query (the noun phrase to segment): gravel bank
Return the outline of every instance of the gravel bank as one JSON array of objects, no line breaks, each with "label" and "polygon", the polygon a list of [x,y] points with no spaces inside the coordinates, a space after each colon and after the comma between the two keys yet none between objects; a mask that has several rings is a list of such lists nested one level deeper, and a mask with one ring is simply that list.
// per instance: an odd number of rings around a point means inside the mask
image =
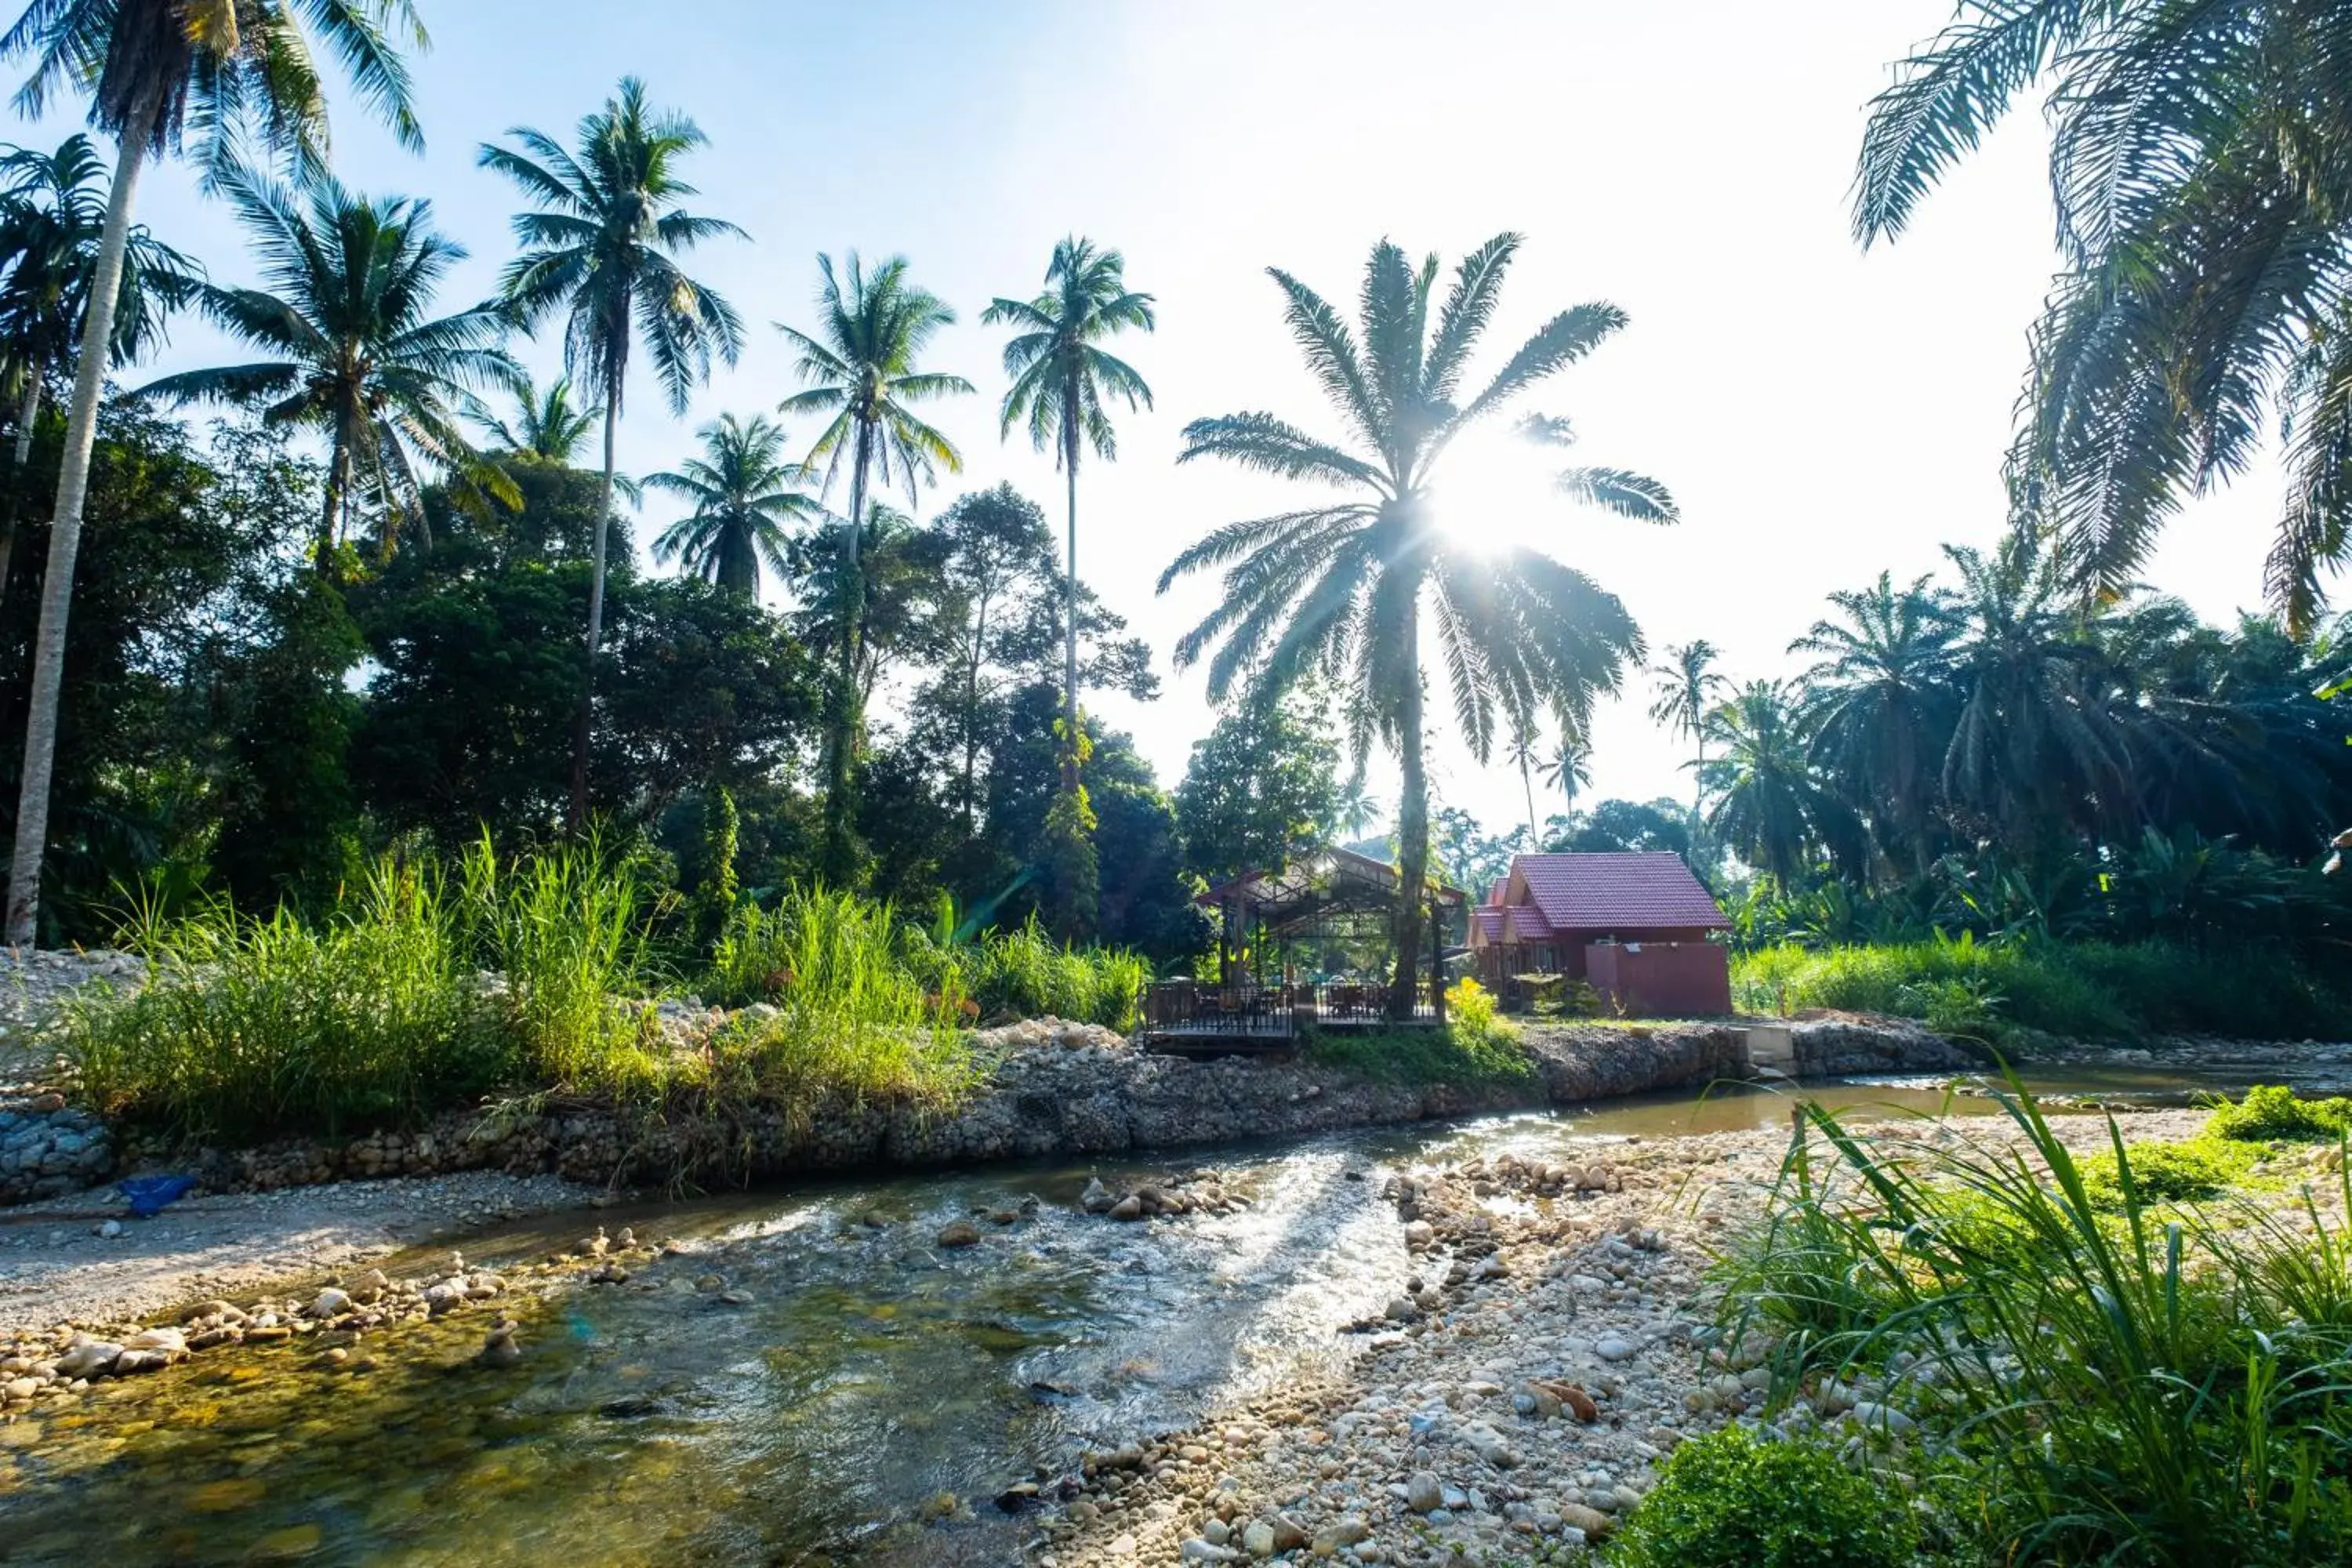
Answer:
[{"label": "gravel bank", "polygon": [[[1606,1534],[1654,1482],[1656,1464],[1678,1443],[1761,1403],[1762,1373],[1726,1363],[1711,1341],[1701,1279],[1712,1242],[1757,1210],[1787,1142],[1776,1131],[1629,1142],[1601,1152],[1556,1144],[1460,1165],[1398,1172],[1390,1188],[1421,1287],[1365,1328],[1366,1349],[1342,1379],[1220,1412],[1190,1431],[1096,1458],[1029,1552],[1035,1568],[1108,1568],[1272,1559],[1412,1565],[1544,1562]],[[2131,1139],[2180,1140],[2202,1126],[2202,1112],[2168,1110],[2119,1117]],[[2105,1145],[2104,1117],[2060,1117],[2061,1136],[2084,1152]],[[1996,1122],[1945,1123],[1945,1137],[2000,1138]],[[1865,1420],[1874,1415],[1867,1387],[1853,1391]]]},{"label": "gravel bank", "polygon": [[425,1179],[334,1184],[284,1192],[223,1194],[184,1199],[150,1220],[115,1219],[115,1236],[99,1234],[124,1207],[93,1194],[0,1210],[0,1335],[57,1327],[167,1319],[175,1309],[209,1296],[237,1296],[267,1285],[328,1272],[429,1240],[462,1235],[483,1225],[593,1204],[604,1193],[549,1175],[522,1176],[479,1171]]}]

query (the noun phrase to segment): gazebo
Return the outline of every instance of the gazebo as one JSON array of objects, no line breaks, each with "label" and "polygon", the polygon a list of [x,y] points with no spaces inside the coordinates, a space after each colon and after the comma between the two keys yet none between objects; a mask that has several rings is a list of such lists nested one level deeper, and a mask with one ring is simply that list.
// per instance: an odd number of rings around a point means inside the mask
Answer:
[{"label": "gazebo", "polygon": [[1410,1005],[1397,1007],[1391,927],[1401,881],[1397,868],[1365,855],[1337,847],[1319,850],[1277,870],[1248,872],[1200,895],[1196,901],[1219,918],[1217,983],[1181,981],[1157,984],[1146,998],[1144,1034],[1147,1040],[1174,1048],[1289,1045],[1301,1026],[1368,1027],[1395,1023],[1442,1024],[1448,928],[1460,923],[1468,900],[1464,890],[1432,882],[1425,889],[1429,933],[1426,955],[1417,955]]}]

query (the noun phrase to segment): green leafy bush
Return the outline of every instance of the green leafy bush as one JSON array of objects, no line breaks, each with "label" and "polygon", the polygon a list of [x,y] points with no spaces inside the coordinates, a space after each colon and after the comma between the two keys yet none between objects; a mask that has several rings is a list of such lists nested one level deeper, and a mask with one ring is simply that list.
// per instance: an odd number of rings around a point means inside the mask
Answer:
[{"label": "green leafy bush", "polygon": [[1822,1008],[1917,1017],[1942,1030],[2000,1040],[2021,1028],[2077,1038],[2121,1038],[2164,1032],[2211,1033],[2242,1037],[2296,1037],[2336,1033],[2352,1023],[2352,999],[2278,956],[2255,953],[2218,956],[2168,942],[1980,942],[1966,933],[1922,942],[1813,949],[1788,942],[1734,956],[1734,1005],[1754,1014]]},{"label": "green leafy bush", "polygon": [[2246,1142],[2333,1140],[2352,1132],[2352,1099],[2305,1100],[2284,1086],[2254,1086],[2241,1101],[2221,1103],[2209,1119],[2205,1131],[2212,1138]]},{"label": "green leafy bush", "polygon": [[1475,978],[1465,976],[1445,991],[1447,1016],[1452,1022],[1464,1029],[1483,1035],[1492,1028],[1496,1021],[1497,1007],[1496,997]]},{"label": "green leafy bush", "polygon": [[2083,1179],[2094,1203],[2117,1212],[2126,1207],[2122,1174],[2127,1169],[2143,1204],[2202,1202],[2218,1196],[2245,1174],[2256,1154],[2251,1148],[2217,1140],[2201,1139],[2181,1143],[2135,1142],[2125,1145],[2121,1161],[2115,1153],[2094,1156],[2083,1161]]},{"label": "green leafy bush", "polygon": [[1760,1442],[1740,1428],[1731,1427],[1682,1443],[1667,1462],[1657,1485],[1634,1510],[1604,1557],[1612,1568],[1907,1568],[1917,1544],[1917,1529],[1907,1509],[1877,1480],[1844,1468],[1832,1449],[1802,1441]]}]

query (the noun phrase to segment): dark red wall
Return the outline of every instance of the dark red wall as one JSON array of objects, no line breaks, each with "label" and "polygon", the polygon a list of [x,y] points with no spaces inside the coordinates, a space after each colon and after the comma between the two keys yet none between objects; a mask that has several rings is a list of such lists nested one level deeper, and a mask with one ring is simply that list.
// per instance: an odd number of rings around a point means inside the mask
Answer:
[{"label": "dark red wall", "polygon": [[1630,1016],[1682,1017],[1729,1014],[1731,1007],[1727,946],[1708,941],[1664,942],[1643,941],[1637,947],[1613,943],[1592,943],[1583,950],[1587,978],[1610,1007]]}]

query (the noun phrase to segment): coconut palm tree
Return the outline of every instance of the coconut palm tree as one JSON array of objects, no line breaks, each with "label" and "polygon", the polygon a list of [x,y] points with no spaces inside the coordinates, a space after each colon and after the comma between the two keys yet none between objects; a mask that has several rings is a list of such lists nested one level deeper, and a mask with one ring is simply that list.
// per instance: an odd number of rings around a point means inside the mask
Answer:
[{"label": "coconut palm tree", "polygon": [[1107,405],[1123,400],[1129,410],[1151,407],[1151,391],[1134,368],[1097,345],[1101,340],[1130,328],[1149,332],[1157,327],[1152,297],[1126,288],[1123,256],[1075,235],[1057,243],[1045,273],[1045,290],[1029,301],[998,298],[982,313],[982,323],[1019,329],[1003,351],[1004,368],[1012,382],[1002,405],[1002,434],[1025,421],[1036,450],[1051,449],[1066,478],[1067,542],[1065,563],[1065,741],[1062,750],[1062,788],[1066,795],[1077,789],[1078,682],[1076,645],[1078,626],[1076,485],[1081,454],[1088,447],[1105,462],[1115,458],[1116,440]]},{"label": "coconut palm tree", "polygon": [[655,541],[655,554],[662,563],[682,562],[688,570],[748,598],[758,598],[761,562],[781,577],[790,574],[788,526],[794,521],[821,526],[827,516],[816,500],[796,489],[811,477],[805,466],[783,458],[784,432],[763,416],[755,416],[747,423],[729,415],[698,431],[705,452],[676,470],[648,475],[646,485],[691,501],[694,510]]},{"label": "coconut palm tree", "polygon": [[[955,320],[952,310],[908,279],[906,258],[894,256],[869,271],[853,250],[838,271],[829,255],[819,255],[818,326],[814,334],[775,323],[798,355],[795,370],[806,386],[780,404],[782,415],[815,414],[827,420],[809,452],[808,466],[824,465],[825,489],[847,468],[851,518],[866,517],[870,486],[901,483],[912,505],[919,484],[940,468],[961,473],[962,457],[948,437],[916,415],[915,405],[975,389],[961,376],[921,371],[917,363],[938,332]],[[858,645],[866,599],[858,560],[864,528],[842,528],[838,677],[829,723],[824,864],[828,876],[844,882],[855,877],[856,851],[851,831],[855,761],[862,723],[857,695]]]},{"label": "coconut palm tree", "polygon": [[604,487],[595,530],[582,694],[575,728],[568,823],[576,833],[586,821],[588,751],[595,661],[601,641],[616,439],[633,350],[641,339],[674,414],[684,415],[693,387],[708,379],[714,358],[734,363],[743,343],[740,321],[728,301],[682,271],[679,258],[705,241],[744,235],[734,224],[686,212],[679,204],[698,192],[679,176],[680,164],[708,140],[690,118],[648,106],[643,82],[627,77],[603,107],[579,121],[572,153],[541,132],[520,126],[508,132],[520,150],[484,143],[477,163],[512,180],[536,209],[515,216],[512,226],[522,248],[503,274],[503,290],[527,328],[561,310],[565,316],[565,364],[572,376],[593,391],[604,411]]},{"label": "coconut palm tree", "polygon": [[0,58],[33,58],[33,72],[16,96],[19,111],[37,119],[68,84],[91,91],[90,122],[117,143],[118,157],[93,267],[56,500],[32,674],[5,936],[12,945],[35,938],[67,623],[98,416],[129,247],[138,183],[147,162],[181,144],[184,129],[194,124],[198,159],[215,175],[226,171],[243,148],[258,147],[313,171],[323,167],[329,140],[323,81],[314,63],[323,48],[336,56],[359,95],[412,151],[423,145],[395,35],[420,49],[428,42],[410,0],[33,0],[0,39]]},{"label": "coconut palm tree", "polygon": [[2038,330],[2015,463],[2021,493],[2034,521],[2059,542],[2070,585],[2108,598],[2124,592],[2181,498],[2209,489],[2246,468],[2274,423],[2287,432],[2288,496],[2269,560],[2267,591],[2297,631],[2308,630],[2324,605],[2320,574],[2352,559],[2352,230],[2345,206],[2352,162],[2352,0],[2273,4],[2246,0],[1966,0],[1947,29],[1913,54],[1872,107],[1855,187],[1854,230],[1864,245],[1899,233],[1929,191],[2022,96],[2052,106],[2051,172],[2064,267]]},{"label": "coconut palm tree", "polygon": [[1515,721],[1504,750],[1505,759],[1521,773],[1531,844],[1540,838],[1533,790],[1533,777],[1536,752],[1540,737],[1533,724]]},{"label": "coconut palm tree", "polygon": [[1573,813],[1575,802],[1591,784],[1591,747],[1580,733],[1570,732],[1563,735],[1557,749],[1542,769],[1542,778],[1547,786],[1561,796],[1565,809]]},{"label": "coconut palm tree", "polygon": [[[1625,323],[1616,307],[1592,302],[1561,312],[1538,330],[1472,395],[1462,395],[1470,357],[1492,316],[1520,237],[1505,233],[1462,262],[1433,329],[1428,311],[1440,262],[1433,255],[1418,269],[1389,241],[1375,246],[1365,272],[1360,336],[1322,297],[1289,274],[1272,268],[1293,337],[1348,430],[1341,442],[1326,441],[1266,412],[1193,421],[1180,461],[1211,458],[1348,492],[1272,516],[1224,525],[1178,555],[1159,581],[1161,591],[1192,572],[1223,566],[1223,602],[1176,645],[1179,667],[1208,658],[1209,692],[1221,701],[1242,675],[1255,693],[1278,693],[1316,674],[1349,706],[1351,746],[1360,768],[1376,737],[1396,752],[1402,773],[1398,829],[1401,883],[1393,926],[1398,973],[1391,1005],[1409,1007],[1422,941],[1430,843],[1423,637],[1425,610],[1463,739],[1482,763],[1492,753],[1498,714],[1582,710],[1596,692],[1613,690],[1643,645],[1625,607],[1582,574],[1529,550],[1475,548],[1432,513],[1432,478],[1461,432],[1501,413],[1534,384],[1584,356]],[[1670,522],[1678,514],[1662,485],[1619,470],[1576,467],[1559,475],[1559,491],[1638,519]],[[1538,442],[1561,439],[1562,424],[1532,415],[1518,428]]]},{"label": "coconut palm tree", "polygon": [[[7,510],[0,524],[0,584],[5,584],[21,515],[26,472],[46,384],[69,364],[84,329],[105,221],[106,167],[89,136],[76,132],[51,153],[17,147],[0,156],[0,398],[17,406]],[[136,226],[126,242],[109,360],[116,367],[135,363],[163,342],[167,315],[194,298],[202,267]]]},{"label": "coconut palm tree", "polygon": [[456,472],[510,507],[521,504],[511,480],[482,460],[461,433],[459,411],[476,385],[520,384],[521,372],[500,346],[511,322],[503,306],[488,302],[438,319],[427,317],[435,287],[466,251],[433,231],[430,202],[408,198],[374,200],[352,195],[330,176],[315,177],[303,195],[253,174],[231,171],[218,181],[256,244],[266,289],[203,287],[200,306],[222,331],[270,354],[262,361],[170,374],[140,389],[138,396],[184,404],[208,401],[259,405],[266,423],[313,427],[326,438],[329,458],[315,559],[320,573],[332,575],[354,500],[366,502],[379,521],[379,545],[387,555],[404,531],[426,536],[418,459],[442,472]]},{"label": "coconut palm tree", "polygon": [[491,450],[499,455],[527,458],[568,468],[593,437],[605,412],[601,405],[582,406],[574,401],[574,389],[569,377],[560,376],[544,389],[527,382],[514,390],[515,415],[511,420],[499,417],[481,408],[470,412],[468,416],[495,444]]},{"label": "coconut palm tree", "polygon": [[1696,743],[1694,822],[1703,809],[1706,734],[1706,717],[1729,683],[1712,668],[1720,652],[1706,639],[1695,639],[1687,644],[1667,647],[1664,660],[1654,668],[1654,700],[1648,710],[1652,721],[1667,726],[1670,732],[1690,738]]},{"label": "coconut palm tree", "polygon": [[1924,575],[1899,588],[1884,571],[1870,588],[1829,595],[1841,618],[1818,620],[1789,650],[1817,656],[1803,676],[1814,763],[1843,786],[1852,805],[1869,813],[1882,840],[1899,840],[1910,847],[1916,874],[1926,874],[1938,783],[1937,773],[1952,725],[1951,650],[1958,635],[1948,594]]}]

